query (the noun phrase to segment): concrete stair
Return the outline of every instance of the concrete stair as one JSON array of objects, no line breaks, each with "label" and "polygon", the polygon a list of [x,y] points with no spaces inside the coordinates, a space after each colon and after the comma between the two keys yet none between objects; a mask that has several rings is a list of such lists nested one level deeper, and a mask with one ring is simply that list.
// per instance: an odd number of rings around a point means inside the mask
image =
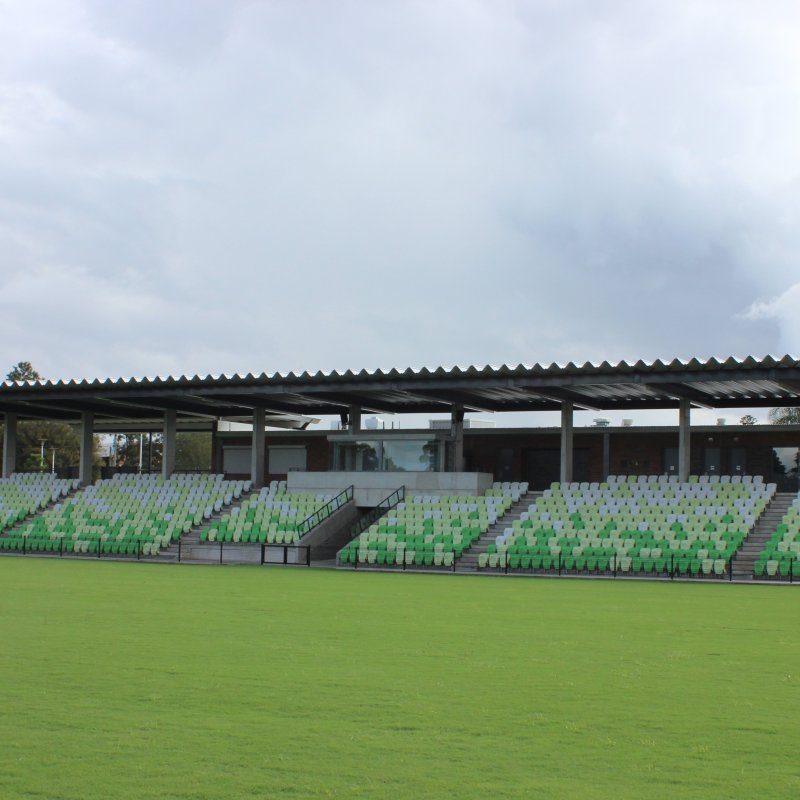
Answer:
[{"label": "concrete stair", "polygon": [[[234,500],[231,504],[212,514],[210,518],[204,520],[198,525],[193,526],[190,531],[181,537],[181,548],[194,545],[200,544],[200,532],[214,521],[218,521],[225,514],[230,514],[234,508],[240,507],[245,500],[251,497],[253,491],[243,492],[238,500]],[[168,549],[160,551],[156,557],[147,556],[146,560],[158,563],[170,563],[177,562],[179,550],[178,542],[173,542]]]},{"label": "concrete stair", "polygon": [[[527,512],[529,506],[542,496],[542,492],[528,492],[509,508],[505,515],[490,527],[462,556],[456,563],[456,572],[477,572],[480,553],[486,553],[489,545],[494,544],[497,536],[501,535],[506,528],[512,526],[514,520],[520,520],[522,512]],[[482,570],[489,572],[493,570]]]},{"label": "concrete stair", "polygon": [[741,581],[752,580],[754,564],[765,544],[770,538],[797,494],[791,493],[776,493],[757,521],[753,529],[735,555],[732,568],[734,580]]}]

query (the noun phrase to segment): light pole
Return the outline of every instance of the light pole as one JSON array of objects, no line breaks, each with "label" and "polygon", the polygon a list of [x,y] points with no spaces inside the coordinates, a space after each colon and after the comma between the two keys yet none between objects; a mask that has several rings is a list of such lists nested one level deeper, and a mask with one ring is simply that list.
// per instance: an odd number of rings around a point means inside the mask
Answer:
[{"label": "light pole", "polygon": [[44,454],[45,445],[47,440],[45,439],[40,439],[41,446],[40,461],[40,465],[43,472],[45,463]]},{"label": "light pole", "polygon": [[56,454],[56,449],[54,446],[52,449],[52,463],[51,470],[52,474],[55,474]]}]

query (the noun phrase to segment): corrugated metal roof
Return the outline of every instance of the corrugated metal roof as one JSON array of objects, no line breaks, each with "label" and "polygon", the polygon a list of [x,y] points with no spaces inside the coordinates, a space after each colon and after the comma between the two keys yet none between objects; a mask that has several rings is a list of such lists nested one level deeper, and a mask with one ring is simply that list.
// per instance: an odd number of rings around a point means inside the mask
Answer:
[{"label": "corrugated metal roof", "polygon": [[454,404],[481,411],[513,411],[557,408],[565,401],[600,410],[673,407],[682,399],[711,407],[795,405],[800,397],[800,361],[792,356],[768,356],[760,357],[621,361],[617,362],[482,366],[387,369],[246,374],[3,382],[0,386],[0,411],[34,417],[50,415],[67,419],[86,409],[111,418],[170,407],[189,415],[209,417],[239,415],[256,406],[265,406],[274,413],[339,413],[354,404],[379,413],[445,411]]},{"label": "corrugated metal roof", "polygon": [[768,355],[758,358],[754,356],[700,359],[696,358],[646,361],[641,359],[634,362],[622,360],[614,364],[604,361],[598,364],[589,361],[582,364],[568,363],[500,365],[406,368],[401,370],[363,369],[357,372],[349,369],[344,371],[288,372],[209,375],[110,378],[28,381],[3,381],[1,388],[27,387],[70,387],[153,386],[246,385],[276,382],[305,382],[311,380],[382,380],[394,378],[433,377],[515,376],[628,374],[635,372],[650,374],[667,372],[748,370],[780,367],[788,368],[800,366],[800,361],[792,355],[776,356]]}]

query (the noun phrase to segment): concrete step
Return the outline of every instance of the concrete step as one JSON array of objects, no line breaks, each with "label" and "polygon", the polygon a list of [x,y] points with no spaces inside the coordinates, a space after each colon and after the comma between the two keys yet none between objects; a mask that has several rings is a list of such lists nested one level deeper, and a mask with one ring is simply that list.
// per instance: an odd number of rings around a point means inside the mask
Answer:
[{"label": "concrete step", "polygon": [[757,520],[753,528],[738,550],[733,559],[732,569],[734,580],[753,580],[754,565],[766,542],[768,542],[796,495],[789,493],[781,493],[775,495]]},{"label": "concrete step", "polygon": [[527,511],[529,506],[534,503],[537,498],[542,496],[542,492],[533,492],[529,491],[508,509],[501,519],[492,525],[456,562],[456,571],[477,571],[479,555],[486,552],[490,544],[494,544],[497,536],[501,535],[506,528],[512,526],[513,521],[521,519],[521,514]]},{"label": "concrete step", "polygon": [[[235,500],[229,505],[224,507],[218,512],[214,512],[210,518],[204,520],[198,525],[192,527],[188,533],[184,534],[181,538],[181,548],[200,543],[200,532],[214,522],[222,518],[223,515],[230,514],[233,509],[237,507],[241,507],[242,503],[253,495],[253,491],[243,492],[239,499]],[[172,562],[178,560],[178,543],[174,541],[168,549],[161,550],[157,556],[153,557],[148,557],[148,561],[165,562]]]}]

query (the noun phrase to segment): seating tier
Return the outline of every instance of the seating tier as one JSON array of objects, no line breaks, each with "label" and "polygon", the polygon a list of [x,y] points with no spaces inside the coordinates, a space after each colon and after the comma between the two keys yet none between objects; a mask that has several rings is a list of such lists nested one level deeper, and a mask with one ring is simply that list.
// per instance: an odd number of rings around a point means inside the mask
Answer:
[{"label": "seating tier", "polygon": [[259,492],[244,500],[240,507],[233,508],[229,514],[224,514],[220,520],[212,523],[200,533],[200,542],[229,542],[290,544],[298,542],[303,533],[300,529],[305,520],[320,510],[332,499],[334,495],[290,492],[286,489],[285,482],[274,482],[268,487],[262,488]]},{"label": "seating tier", "polygon": [[479,557],[479,568],[519,569],[660,574],[722,575],[726,573],[728,563],[775,492],[774,484],[765,485],[760,477],[734,480],[708,480],[706,476],[693,476],[686,484],[666,476],[610,476],[606,483],[555,483],[488,547],[487,552]]},{"label": "seating tier", "polygon": [[35,551],[59,551],[81,553],[104,553],[114,555],[156,555],[190,529],[231,503],[249,489],[249,482],[224,480],[222,475],[177,474],[166,480],[159,476],[118,474],[109,480],[102,480],[58,504],[23,526],[17,536],[0,544],[5,549]]},{"label": "seating tier", "polygon": [[519,495],[519,489],[492,488],[485,496],[463,495],[453,496],[417,495],[397,505],[341,550],[338,555],[339,563],[450,567],[493,524],[503,515]]}]

